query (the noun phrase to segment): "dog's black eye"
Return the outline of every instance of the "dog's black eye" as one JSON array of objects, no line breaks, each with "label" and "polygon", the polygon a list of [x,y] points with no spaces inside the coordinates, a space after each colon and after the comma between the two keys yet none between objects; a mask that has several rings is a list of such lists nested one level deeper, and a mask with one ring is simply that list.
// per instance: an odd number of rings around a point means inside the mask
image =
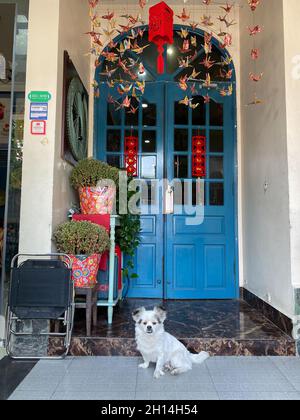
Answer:
[{"label": "dog's black eye", "polygon": [[154,322],[153,325],[156,325],[158,323]]},{"label": "dog's black eye", "polygon": [[147,322],[144,322],[144,325],[147,325]]}]

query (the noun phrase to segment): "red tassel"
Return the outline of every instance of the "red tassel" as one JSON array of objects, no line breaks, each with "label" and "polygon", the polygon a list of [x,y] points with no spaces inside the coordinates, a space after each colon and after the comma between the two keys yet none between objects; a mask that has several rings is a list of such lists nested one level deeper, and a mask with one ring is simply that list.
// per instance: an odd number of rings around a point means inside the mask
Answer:
[{"label": "red tassel", "polygon": [[161,54],[158,56],[157,63],[157,70],[158,74],[163,74],[164,72],[164,59],[163,54]]},{"label": "red tassel", "polygon": [[157,61],[157,70],[158,74],[163,74],[164,72],[164,56],[163,58],[164,50],[164,42],[161,40],[158,46],[158,51],[159,55]]}]

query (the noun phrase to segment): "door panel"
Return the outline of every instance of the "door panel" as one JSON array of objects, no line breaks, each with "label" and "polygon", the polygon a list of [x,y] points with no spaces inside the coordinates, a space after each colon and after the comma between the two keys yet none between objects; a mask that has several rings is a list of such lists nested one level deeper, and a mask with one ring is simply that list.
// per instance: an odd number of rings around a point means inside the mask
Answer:
[{"label": "door panel", "polygon": [[160,192],[154,191],[151,185],[151,180],[159,179],[163,179],[163,120],[164,114],[161,110],[164,104],[163,89],[163,83],[155,83],[147,83],[143,100],[143,104],[140,108],[139,129],[140,148],[139,151],[139,174],[138,178],[149,183],[149,197],[143,197],[141,205],[142,216],[141,217],[141,243],[137,251],[135,258],[135,265],[134,272],[138,274],[138,278],[130,281],[129,297],[163,298],[163,217],[162,213],[150,215],[150,205],[156,203],[159,205],[161,201]]},{"label": "door panel", "polygon": [[[193,103],[200,102],[198,107],[194,109],[178,103],[187,95],[175,84],[170,83],[167,87],[166,97],[167,109],[167,135],[165,147],[167,159],[167,176],[170,182],[174,177],[195,182],[192,177],[192,137],[196,135],[205,135],[206,139],[207,171],[205,181],[205,202],[203,223],[196,225],[188,225],[187,216],[182,208],[181,215],[172,214],[166,216],[165,277],[165,294],[168,299],[179,299],[236,298],[234,264],[234,193],[233,189],[234,175],[234,139],[232,115],[232,98],[222,98],[210,91],[211,100],[210,104],[204,104],[203,98],[198,96],[194,98]],[[180,208],[180,204],[175,207],[175,212]]]},{"label": "door panel", "polygon": [[206,136],[207,172],[204,182],[204,219],[202,224],[187,224],[187,215],[181,204],[182,192],[174,194],[174,209],[177,214],[162,215],[164,198],[157,190],[152,202],[160,207],[159,214],[151,214],[147,212],[151,203],[150,198],[144,196],[140,203],[143,214],[141,220],[141,242],[135,257],[135,271],[139,277],[130,281],[128,297],[180,299],[229,299],[237,297],[234,268],[235,264],[234,187],[234,138],[233,97],[222,98],[214,91],[208,92],[212,98],[210,104],[204,104],[202,96],[196,96],[192,102],[200,105],[194,109],[178,103],[185,97],[185,93],[174,83],[155,82],[146,84],[145,94],[136,114],[132,115],[122,110],[116,111],[104,100],[98,110],[97,122],[100,138],[105,140],[98,143],[97,158],[104,159],[116,166],[124,167],[124,137],[133,133],[139,138],[138,170],[139,178],[147,182],[151,191],[151,180],[167,178],[171,182],[175,178],[192,181],[193,205],[196,178],[192,178],[192,137],[196,135]]}]

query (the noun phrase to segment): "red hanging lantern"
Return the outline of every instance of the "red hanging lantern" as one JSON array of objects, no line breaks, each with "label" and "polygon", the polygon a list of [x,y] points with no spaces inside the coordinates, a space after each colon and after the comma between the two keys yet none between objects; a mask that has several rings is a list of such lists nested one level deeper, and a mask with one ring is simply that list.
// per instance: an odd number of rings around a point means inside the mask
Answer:
[{"label": "red hanging lantern", "polygon": [[164,2],[159,3],[150,8],[149,13],[149,41],[154,43],[157,45],[159,54],[157,62],[157,70],[158,74],[164,74],[164,60],[163,56],[164,48],[164,44],[173,44],[174,42],[173,34],[174,18],[174,11]]},{"label": "red hanging lantern", "polygon": [[129,176],[133,177],[137,177],[138,175],[138,137],[130,136],[129,137],[125,137],[125,165],[128,175]]},{"label": "red hanging lantern", "polygon": [[193,177],[201,178],[205,178],[206,176],[206,137],[204,136],[193,136],[192,141],[192,173]]}]

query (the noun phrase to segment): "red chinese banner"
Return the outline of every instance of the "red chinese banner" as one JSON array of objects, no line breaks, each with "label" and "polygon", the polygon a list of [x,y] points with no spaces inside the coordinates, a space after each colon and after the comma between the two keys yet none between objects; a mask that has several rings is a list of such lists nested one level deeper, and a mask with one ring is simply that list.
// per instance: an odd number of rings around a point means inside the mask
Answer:
[{"label": "red chinese banner", "polygon": [[125,165],[128,175],[129,176],[133,177],[137,177],[138,175],[138,151],[139,141],[138,137],[131,136],[129,137],[125,137]]},{"label": "red chinese banner", "polygon": [[194,177],[201,178],[205,178],[206,176],[206,137],[204,136],[193,136],[192,141],[192,176]]}]

